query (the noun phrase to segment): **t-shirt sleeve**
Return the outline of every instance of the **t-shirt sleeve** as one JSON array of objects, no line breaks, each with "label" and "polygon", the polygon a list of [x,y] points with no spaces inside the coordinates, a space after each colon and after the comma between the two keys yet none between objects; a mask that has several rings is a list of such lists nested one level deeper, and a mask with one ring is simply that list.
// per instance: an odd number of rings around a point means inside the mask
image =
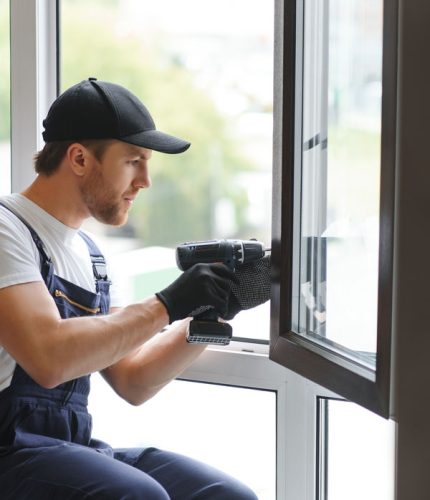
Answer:
[{"label": "t-shirt sleeve", "polygon": [[38,251],[27,228],[18,220],[16,221],[12,220],[13,215],[6,213],[3,209],[0,213],[0,288],[4,288],[12,285],[38,281],[43,281],[40,271],[40,260]]}]

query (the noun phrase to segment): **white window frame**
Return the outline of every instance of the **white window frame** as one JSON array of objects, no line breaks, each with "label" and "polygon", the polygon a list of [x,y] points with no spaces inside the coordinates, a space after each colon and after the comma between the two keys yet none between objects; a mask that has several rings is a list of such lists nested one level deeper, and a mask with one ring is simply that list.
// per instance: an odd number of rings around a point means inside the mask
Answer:
[{"label": "white window frame", "polygon": [[11,150],[12,176],[12,192],[20,191],[34,179],[33,158],[35,152],[39,150],[42,144],[41,130],[43,118],[46,114],[50,103],[56,96],[57,67],[56,50],[57,45],[55,28],[56,20],[56,8],[57,2],[53,0],[15,0],[10,2],[10,27],[11,39],[10,43],[11,59]]},{"label": "white window frame", "polygon": [[[316,413],[317,397],[338,397],[332,393],[268,359],[268,346],[259,344],[232,342],[229,348],[219,349],[208,348],[191,367],[182,374],[181,379],[202,382],[275,391],[277,395],[276,424],[277,428],[276,463],[276,499],[281,500],[287,499],[316,500]],[[20,191],[34,180],[33,156],[42,146],[42,123],[50,104],[56,98],[58,86],[57,33],[57,0],[14,0],[10,2],[11,36],[11,120],[12,193]]]},{"label": "white window frame", "polygon": [[236,349],[208,349],[181,375],[181,379],[199,382],[204,382],[257,389],[276,391],[277,400],[276,415],[276,479],[277,500],[293,499],[308,500],[315,500],[317,493],[317,482],[319,462],[317,455],[317,411],[318,397],[339,397],[333,393],[268,359],[268,353],[248,352],[254,348],[261,350],[261,346],[245,343]]}]

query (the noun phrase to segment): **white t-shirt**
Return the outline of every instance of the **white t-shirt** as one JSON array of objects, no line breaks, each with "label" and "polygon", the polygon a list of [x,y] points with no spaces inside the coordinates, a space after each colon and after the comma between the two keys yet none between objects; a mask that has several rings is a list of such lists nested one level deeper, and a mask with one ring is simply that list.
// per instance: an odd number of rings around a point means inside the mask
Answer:
[{"label": "white t-shirt", "polygon": [[[55,274],[87,290],[95,292],[95,283],[90,256],[87,245],[76,229],[68,227],[20,194],[14,194],[0,197],[0,201],[9,207],[22,217],[34,230],[38,234],[44,245],[45,249],[52,260]],[[0,206],[0,289],[13,285],[38,281],[43,281],[40,271],[40,255],[28,229],[15,215],[5,208]],[[16,363],[6,350],[0,344],[0,391],[9,386]],[[113,283],[111,287],[111,308],[122,305]]]}]

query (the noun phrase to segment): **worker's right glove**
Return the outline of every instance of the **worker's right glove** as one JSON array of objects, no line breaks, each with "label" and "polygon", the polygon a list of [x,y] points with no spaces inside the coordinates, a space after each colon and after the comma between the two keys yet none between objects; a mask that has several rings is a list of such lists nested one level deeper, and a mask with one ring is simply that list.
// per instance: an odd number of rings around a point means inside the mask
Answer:
[{"label": "worker's right glove", "polygon": [[155,294],[168,310],[170,323],[188,316],[192,316],[202,311],[211,307],[215,308],[221,316],[227,313],[227,304],[232,282],[236,281],[235,273],[229,269],[226,265],[218,263],[213,264],[196,264],[184,272],[171,284],[167,288]]},{"label": "worker's right glove", "polygon": [[271,291],[271,270],[270,266],[271,260],[269,254],[261,259],[252,262],[246,263],[237,268],[235,273],[236,279],[231,286],[231,291],[229,297],[227,311],[222,317],[227,320],[231,320],[240,311],[252,308],[262,304],[270,299]]}]

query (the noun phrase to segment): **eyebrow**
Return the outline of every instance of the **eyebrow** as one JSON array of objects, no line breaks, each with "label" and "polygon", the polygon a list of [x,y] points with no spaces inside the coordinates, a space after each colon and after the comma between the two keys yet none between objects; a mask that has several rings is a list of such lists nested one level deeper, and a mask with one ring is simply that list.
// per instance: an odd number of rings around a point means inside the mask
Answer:
[{"label": "eyebrow", "polygon": [[[140,158],[141,159],[147,160],[150,159],[151,155],[149,152],[148,156],[147,154],[141,152],[140,148],[137,148],[131,147],[128,152],[129,156],[136,156]],[[151,152],[151,150],[149,150],[147,151]]]}]

